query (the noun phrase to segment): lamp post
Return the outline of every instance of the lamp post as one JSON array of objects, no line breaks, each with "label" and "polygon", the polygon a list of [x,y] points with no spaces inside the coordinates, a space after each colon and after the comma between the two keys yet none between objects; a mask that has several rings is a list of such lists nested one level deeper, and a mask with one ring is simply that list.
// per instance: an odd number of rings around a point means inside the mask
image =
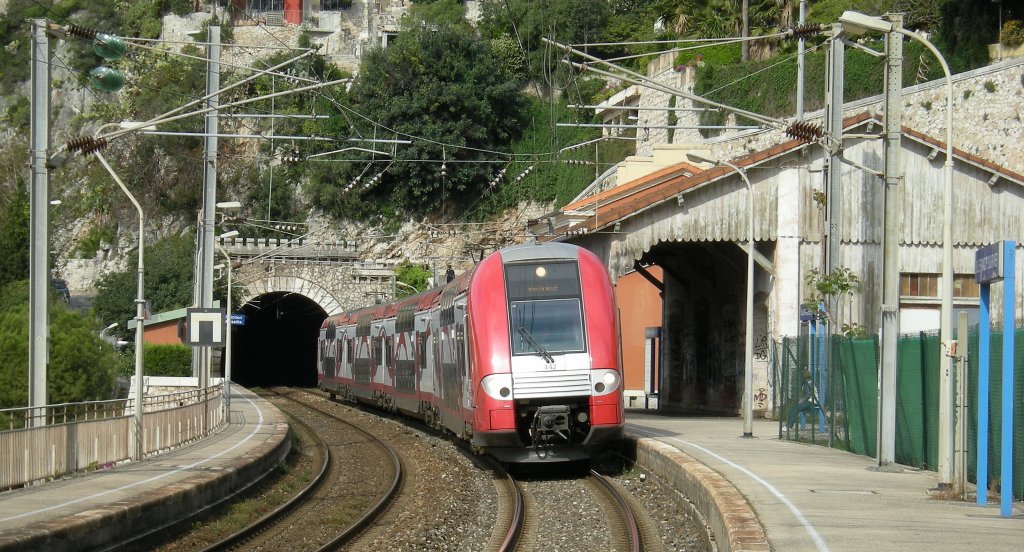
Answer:
[{"label": "lamp post", "polygon": [[753,330],[754,276],[754,197],[751,183],[744,170],[732,163],[724,160],[707,157],[691,152],[686,155],[691,161],[725,165],[739,174],[746,186],[748,193],[748,215],[746,309],[744,365],[744,388],[742,401],[743,415],[743,437],[752,437],[753,407],[751,394],[753,386]]},{"label": "lamp post", "polygon": [[[943,347],[950,342],[952,331],[952,301],[953,279],[952,257],[953,245],[952,237],[953,171],[953,99],[952,80],[948,65],[939,51],[925,38],[919,34],[902,28],[902,24],[895,24],[890,21],[853,11],[845,11],[839,19],[845,31],[851,34],[860,34],[869,30],[887,33],[898,33],[917,40],[930,50],[939,62],[944,72],[946,83],[947,109],[946,114],[946,156],[943,172],[943,231],[942,280],[940,326],[940,341]],[[952,399],[952,358],[941,353],[939,412],[939,439],[938,472],[941,484],[949,485],[952,481],[953,416]],[[890,414],[894,424],[896,402],[892,401]],[[886,413],[879,416],[880,424]],[[895,432],[894,427],[891,433],[894,439]]]},{"label": "lamp post", "polygon": [[[216,247],[224,258],[227,265],[228,276],[227,287],[226,310],[227,315],[226,322],[224,370],[224,400],[226,409],[230,413],[230,387],[232,376],[232,327],[231,323],[232,309],[232,286],[233,266],[231,258],[221,244],[221,240],[238,236],[239,231],[233,230],[218,236]],[[216,207],[223,210],[237,211],[242,205],[236,201],[216,203]]]},{"label": "lamp post", "polygon": [[[230,386],[232,375],[232,334],[231,318],[232,314],[232,281],[233,265],[230,257],[220,243],[215,246],[224,258],[227,265],[227,291],[226,306],[227,320],[225,338],[224,381],[224,399],[226,410],[230,413]],[[230,231],[218,237],[218,240],[238,236],[238,231]]]},{"label": "lamp post", "polygon": [[144,213],[139,203],[114,171],[101,153],[97,151],[95,154],[97,158],[139,212],[137,282],[135,354],[135,428],[136,432],[134,460],[138,461],[144,457],[143,436],[143,399],[142,395],[143,381],[144,320],[145,316],[144,309]]}]

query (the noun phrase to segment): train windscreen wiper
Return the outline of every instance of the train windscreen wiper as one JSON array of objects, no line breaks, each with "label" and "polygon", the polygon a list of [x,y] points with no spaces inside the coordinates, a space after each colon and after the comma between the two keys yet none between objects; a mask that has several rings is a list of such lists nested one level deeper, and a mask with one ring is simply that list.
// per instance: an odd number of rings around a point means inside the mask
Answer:
[{"label": "train windscreen wiper", "polygon": [[554,364],[554,359],[546,349],[536,341],[524,325],[519,325],[518,331],[522,337],[528,341],[537,351],[540,356],[549,364]]}]

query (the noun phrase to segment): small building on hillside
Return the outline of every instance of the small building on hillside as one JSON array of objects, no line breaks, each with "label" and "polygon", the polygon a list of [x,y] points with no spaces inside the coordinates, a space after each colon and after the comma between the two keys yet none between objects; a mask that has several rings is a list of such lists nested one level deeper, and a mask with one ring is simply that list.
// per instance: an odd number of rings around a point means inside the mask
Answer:
[{"label": "small building on hillside", "polygon": [[[152,315],[143,323],[143,335],[144,343],[162,345],[187,345],[187,307]],[[134,319],[130,319],[127,324],[128,329],[134,331],[138,322]],[[219,308],[220,302],[214,300],[214,308]]]}]

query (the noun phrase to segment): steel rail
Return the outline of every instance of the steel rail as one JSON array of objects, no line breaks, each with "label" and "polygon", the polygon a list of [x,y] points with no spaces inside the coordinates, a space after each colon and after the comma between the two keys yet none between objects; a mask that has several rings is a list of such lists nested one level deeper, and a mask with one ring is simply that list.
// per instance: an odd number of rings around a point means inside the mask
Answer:
[{"label": "steel rail", "polygon": [[[399,493],[404,482],[404,472],[401,459],[397,452],[388,444],[371,433],[329,412],[313,405],[302,402],[302,405],[340,422],[350,426],[366,435],[380,446],[386,453],[391,462],[394,474],[390,487],[376,504],[368,510],[346,530],[318,549],[318,552],[336,550],[353,539],[385,513]],[[289,397],[292,401],[298,401]]]},{"label": "steel rail", "polygon": [[494,458],[487,456],[476,457],[491,467],[492,471],[499,476],[509,498],[510,508],[508,513],[510,517],[508,527],[496,551],[500,552],[511,552],[515,550],[519,542],[525,521],[525,500],[521,489],[509,472],[498,462]]},{"label": "steel rail", "polygon": [[590,470],[590,475],[592,479],[597,481],[603,488],[613,499],[619,508],[622,520],[628,534],[630,550],[633,552],[640,552],[642,545],[640,537],[639,528],[635,515],[625,498],[616,487],[609,482],[606,478],[594,470]]},{"label": "steel rail", "polygon": [[313,435],[324,459],[320,471],[310,482],[307,486],[289,500],[264,516],[225,538],[203,549],[202,552],[212,552],[222,550],[228,550],[246,541],[271,526],[277,523],[292,511],[295,507],[311,498],[312,493],[320,487],[325,479],[332,462],[329,449],[323,439],[306,423],[293,416],[289,416],[290,420],[306,428],[309,434]]}]

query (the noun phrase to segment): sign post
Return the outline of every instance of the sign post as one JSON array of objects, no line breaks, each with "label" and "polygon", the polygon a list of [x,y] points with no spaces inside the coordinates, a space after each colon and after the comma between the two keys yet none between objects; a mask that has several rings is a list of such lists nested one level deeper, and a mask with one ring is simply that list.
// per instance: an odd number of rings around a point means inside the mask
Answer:
[{"label": "sign post", "polygon": [[987,505],[988,476],[989,386],[990,313],[990,287],[992,282],[1002,280],[1004,297],[1002,349],[1003,363],[1002,379],[1001,468],[1000,480],[1002,517],[1012,517],[1013,461],[1013,419],[1015,292],[1015,256],[1016,242],[1011,239],[981,248],[976,252],[975,265],[976,281],[980,284],[978,386],[977,471],[977,505]]}]

